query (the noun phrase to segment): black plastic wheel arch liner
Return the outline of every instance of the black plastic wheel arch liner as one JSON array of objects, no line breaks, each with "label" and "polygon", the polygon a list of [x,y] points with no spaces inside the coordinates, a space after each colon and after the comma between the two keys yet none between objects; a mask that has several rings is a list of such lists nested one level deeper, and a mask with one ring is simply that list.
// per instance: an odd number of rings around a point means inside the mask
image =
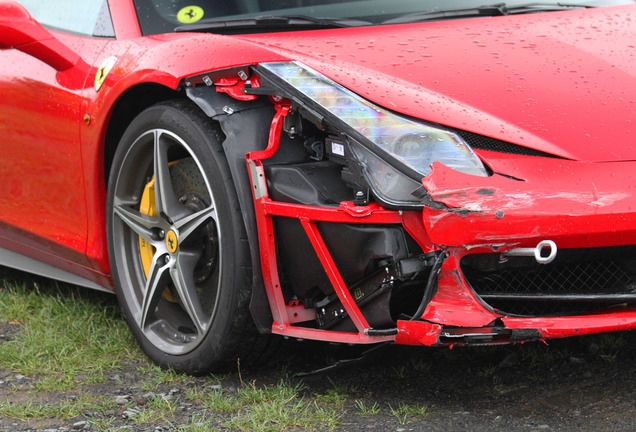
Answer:
[{"label": "black plastic wheel arch liner", "polygon": [[273,105],[266,101],[239,101],[223,93],[218,93],[214,87],[200,87],[186,87],[186,95],[208,116],[219,123],[226,137],[223,147],[230,169],[241,209],[251,252],[253,287],[250,305],[250,311],[255,324],[260,333],[270,333],[273,320],[262,277],[260,261],[257,225],[251,185],[246,165],[245,153],[262,150],[267,147],[271,122],[275,112]]}]

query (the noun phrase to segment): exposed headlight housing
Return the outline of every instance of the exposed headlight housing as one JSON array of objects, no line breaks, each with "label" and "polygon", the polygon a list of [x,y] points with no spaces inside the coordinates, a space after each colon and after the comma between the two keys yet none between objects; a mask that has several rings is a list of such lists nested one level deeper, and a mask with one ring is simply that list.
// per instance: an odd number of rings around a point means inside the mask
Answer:
[{"label": "exposed headlight housing", "polygon": [[365,167],[365,175],[375,194],[382,200],[394,205],[412,205],[421,201],[410,193],[421,185],[420,179],[430,173],[432,164],[437,161],[451,168],[464,173],[479,176],[487,176],[488,172],[479,158],[461,137],[450,131],[397,115],[368,101],[321,74],[298,62],[274,62],[261,64],[261,66],[285,82],[346,126],[343,132],[354,138],[350,144],[352,153]]}]

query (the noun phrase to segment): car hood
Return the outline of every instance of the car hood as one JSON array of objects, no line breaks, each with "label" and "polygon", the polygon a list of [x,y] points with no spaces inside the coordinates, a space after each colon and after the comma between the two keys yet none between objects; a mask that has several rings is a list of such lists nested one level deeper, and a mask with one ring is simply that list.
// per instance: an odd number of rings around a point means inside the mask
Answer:
[{"label": "car hood", "polygon": [[594,9],[375,27],[241,36],[245,40],[261,45],[292,60],[298,60],[375,103],[407,115],[485,135],[575,160],[596,161],[636,160],[636,6],[623,6]]}]

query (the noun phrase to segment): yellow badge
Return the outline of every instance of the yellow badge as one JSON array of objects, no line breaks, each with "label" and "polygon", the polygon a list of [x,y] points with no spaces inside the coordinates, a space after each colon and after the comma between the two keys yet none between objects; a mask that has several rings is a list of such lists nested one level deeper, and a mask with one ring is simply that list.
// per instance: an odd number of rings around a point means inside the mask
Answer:
[{"label": "yellow badge", "polygon": [[185,24],[188,24],[196,22],[200,20],[204,15],[204,11],[201,7],[195,6],[187,6],[178,11],[177,20]]},{"label": "yellow badge", "polygon": [[166,241],[166,245],[170,253],[172,253],[176,252],[178,244],[177,241],[177,237],[175,233],[171,230],[166,234],[165,241]]},{"label": "yellow badge", "polygon": [[95,76],[94,87],[96,91],[99,91],[112,68],[119,58],[112,56],[104,60],[99,67]]}]

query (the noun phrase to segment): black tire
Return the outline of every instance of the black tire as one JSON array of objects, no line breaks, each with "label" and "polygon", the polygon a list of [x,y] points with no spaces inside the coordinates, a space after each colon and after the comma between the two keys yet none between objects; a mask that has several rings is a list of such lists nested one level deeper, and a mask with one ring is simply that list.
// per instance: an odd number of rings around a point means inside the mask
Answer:
[{"label": "black tire", "polygon": [[[144,352],[159,365],[192,374],[236,368],[237,359],[249,359],[258,347],[253,338],[258,337],[249,313],[252,280],[251,257],[238,201],[229,168],[221,145],[223,137],[219,127],[188,101],[172,101],[150,107],[135,118],[123,135],[114,157],[108,187],[107,212],[108,251],[115,288],[125,319]],[[146,201],[154,197],[155,211],[141,205],[144,192]],[[143,254],[147,257],[144,265]]]}]

